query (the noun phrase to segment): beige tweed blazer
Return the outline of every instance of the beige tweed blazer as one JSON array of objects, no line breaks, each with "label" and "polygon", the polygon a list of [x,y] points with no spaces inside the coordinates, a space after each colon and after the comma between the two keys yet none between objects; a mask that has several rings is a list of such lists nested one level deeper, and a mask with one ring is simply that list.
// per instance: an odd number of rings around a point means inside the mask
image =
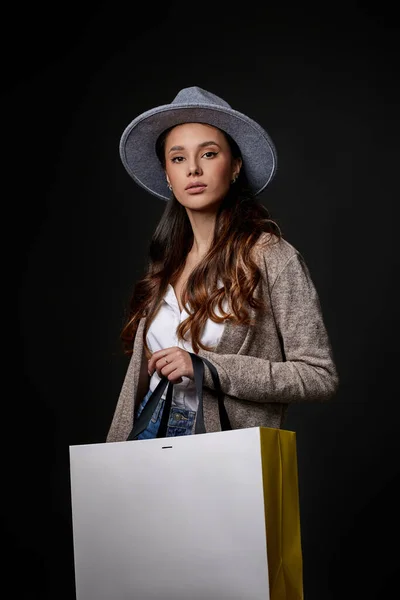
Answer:
[{"label": "beige tweed blazer", "polygon": [[[254,256],[261,270],[262,276],[255,293],[267,301],[268,309],[265,314],[250,310],[256,324],[252,326],[226,323],[220,340],[214,351],[199,350],[199,355],[209,360],[217,370],[224,395],[225,406],[233,428],[264,427],[282,428],[289,403],[329,400],[337,393],[339,379],[330,341],[325,324],[318,294],[304,259],[298,250],[286,240],[264,233],[260,237],[254,248]],[[149,379],[143,344],[144,317],[139,322],[132,354],[117,402],[106,442],[125,441],[132,428],[135,408],[148,390]],[[219,414],[213,382],[209,369],[205,364],[203,386],[204,420],[207,432],[220,431]]]}]

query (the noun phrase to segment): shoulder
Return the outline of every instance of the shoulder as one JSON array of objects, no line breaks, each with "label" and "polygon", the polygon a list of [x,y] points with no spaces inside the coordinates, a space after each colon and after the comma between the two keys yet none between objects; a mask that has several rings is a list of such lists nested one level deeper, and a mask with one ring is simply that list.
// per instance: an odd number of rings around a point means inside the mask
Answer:
[{"label": "shoulder", "polygon": [[278,236],[265,232],[260,235],[254,247],[254,259],[260,269],[263,279],[267,282],[271,290],[279,280],[280,287],[285,286],[292,288],[295,284],[309,286],[312,278],[304,257],[297,247],[296,247],[282,236]]},{"label": "shoulder", "polygon": [[268,272],[269,280],[274,280],[285,268],[290,262],[295,263],[304,263],[304,259],[298,249],[292,244],[286,240],[283,236],[279,237],[274,234],[264,232],[259,237],[254,247],[254,258],[261,270]]}]

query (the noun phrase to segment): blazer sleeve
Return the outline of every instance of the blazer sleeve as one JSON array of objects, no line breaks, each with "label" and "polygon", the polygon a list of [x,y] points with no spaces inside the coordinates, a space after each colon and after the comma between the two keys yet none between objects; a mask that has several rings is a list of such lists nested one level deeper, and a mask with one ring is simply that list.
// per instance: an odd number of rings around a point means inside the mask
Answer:
[{"label": "blazer sleeve", "polygon": [[134,352],[130,358],[121,391],[114,412],[109,430],[106,437],[106,442],[113,442],[126,440],[133,426],[135,410],[149,388],[150,378],[147,371],[147,360],[144,351],[141,356],[141,364],[139,374],[139,381],[135,375],[135,363],[138,357],[135,353],[137,351],[135,346]]},{"label": "blazer sleeve", "polygon": [[[300,253],[296,253],[289,258],[273,283],[271,291],[271,306],[284,357],[282,361],[276,362],[257,357],[237,354],[222,354],[201,350],[198,354],[208,359],[218,370],[222,391],[226,394],[235,398],[258,402],[277,402],[322,401],[330,399],[337,391],[339,379],[328,334],[325,326],[319,298],[306,264]],[[205,364],[203,384],[214,391],[214,386],[210,371]]]}]

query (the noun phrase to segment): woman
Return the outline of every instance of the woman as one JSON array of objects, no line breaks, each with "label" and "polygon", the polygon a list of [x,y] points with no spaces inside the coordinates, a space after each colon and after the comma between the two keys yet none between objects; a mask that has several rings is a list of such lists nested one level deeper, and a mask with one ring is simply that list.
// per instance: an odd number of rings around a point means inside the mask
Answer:
[{"label": "woman", "polygon": [[[148,272],[135,286],[126,323],[121,334],[125,350],[131,357],[107,437],[108,442],[127,440],[136,419],[163,377],[173,384],[172,406],[166,436],[193,434],[198,404],[191,352],[208,360],[217,370],[228,416],[233,428],[262,427],[282,428],[289,402],[329,400],[338,390],[338,376],[317,292],[302,255],[285,239],[265,208],[256,198],[272,180],[277,168],[276,150],[267,132],[249,117],[233,109],[221,98],[199,87],[182,89],[172,102],[147,111],[132,121],[124,131],[120,144],[121,159],[131,177],[152,195],[167,201],[164,213],[150,242]],[[206,366],[203,381],[204,428],[208,432],[221,430],[215,387],[211,373]],[[166,396],[166,390],[147,427],[138,440],[157,436]]]}]

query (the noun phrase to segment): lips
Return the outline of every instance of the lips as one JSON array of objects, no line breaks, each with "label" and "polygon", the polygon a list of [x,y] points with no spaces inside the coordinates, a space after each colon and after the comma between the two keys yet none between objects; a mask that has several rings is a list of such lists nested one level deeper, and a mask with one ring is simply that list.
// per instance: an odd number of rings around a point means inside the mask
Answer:
[{"label": "lips", "polygon": [[195,182],[192,182],[185,188],[186,192],[190,195],[200,194],[203,193],[207,186],[203,183],[199,181]]},{"label": "lips", "polygon": [[187,186],[186,186],[185,190],[199,191],[204,189],[206,186],[207,185],[199,181],[195,181],[197,182],[192,182]]}]

